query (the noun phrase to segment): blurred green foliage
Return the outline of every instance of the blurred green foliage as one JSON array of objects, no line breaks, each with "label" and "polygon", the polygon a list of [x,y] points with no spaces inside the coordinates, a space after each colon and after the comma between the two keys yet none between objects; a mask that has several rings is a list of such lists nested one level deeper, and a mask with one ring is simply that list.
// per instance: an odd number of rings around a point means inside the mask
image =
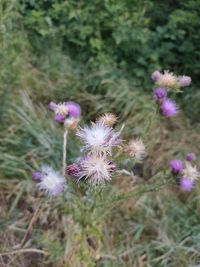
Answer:
[{"label": "blurred green foliage", "polygon": [[44,42],[44,47],[57,43],[63,48],[63,51],[69,51],[83,60],[93,60],[97,64],[105,64],[110,63],[129,70],[143,84],[145,77],[149,80],[148,76],[154,68],[169,68],[180,73],[186,73],[192,76],[196,83],[198,80],[200,52],[200,35],[198,34],[200,25],[199,14],[200,16],[200,0],[195,0],[177,1],[127,0],[119,1],[107,0],[80,1],[72,0],[65,1],[53,0],[40,1],[24,0],[21,12],[23,16],[23,22],[29,33],[30,38],[38,38],[38,35]]},{"label": "blurred green foliage", "polygon": [[[7,1],[1,0],[2,20],[7,22],[1,28],[4,43],[10,46],[6,51],[9,55],[9,62],[14,57],[13,52],[17,54],[18,60],[23,60],[26,54],[33,51],[30,63],[37,67],[48,67],[45,63],[50,59],[56,67],[57,73],[62,71],[62,58],[67,57],[73,61],[68,65],[76,68],[76,73],[85,73],[85,69],[89,72],[105,73],[102,78],[108,80],[121,76],[125,79],[133,81],[134,90],[150,92],[152,85],[149,77],[154,69],[169,69],[178,74],[185,74],[191,76],[193,81],[192,86],[185,90],[185,94],[177,97],[182,108],[193,122],[199,121],[200,103],[200,95],[199,91],[200,81],[199,77],[200,61],[200,0],[173,1],[145,0],[141,1],[133,0],[125,0],[121,1],[107,0],[79,1],[75,0],[22,0],[18,1],[12,0]],[[97,94],[97,79],[94,77],[86,92]],[[5,58],[5,48],[3,52]],[[192,106],[187,103],[192,102]],[[9,30],[12,34],[8,34]],[[16,71],[12,73],[16,75]]]}]

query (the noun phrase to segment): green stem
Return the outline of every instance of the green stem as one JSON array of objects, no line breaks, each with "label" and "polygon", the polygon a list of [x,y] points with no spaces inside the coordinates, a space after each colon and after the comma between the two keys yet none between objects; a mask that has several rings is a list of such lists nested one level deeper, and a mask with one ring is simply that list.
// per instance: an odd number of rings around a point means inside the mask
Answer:
[{"label": "green stem", "polygon": [[67,140],[68,132],[65,128],[63,136],[63,159],[62,172],[63,176],[65,176],[67,164],[66,165],[67,153]]}]

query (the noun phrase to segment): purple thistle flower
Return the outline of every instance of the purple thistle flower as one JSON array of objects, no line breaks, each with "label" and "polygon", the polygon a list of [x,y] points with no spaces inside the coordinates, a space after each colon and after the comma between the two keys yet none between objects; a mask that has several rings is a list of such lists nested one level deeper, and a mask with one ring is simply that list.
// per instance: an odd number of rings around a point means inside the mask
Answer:
[{"label": "purple thistle flower", "polygon": [[61,103],[57,104],[54,102],[50,102],[49,106],[50,110],[54,112],[55,116],[55,118],[54,118],[57,123],[63,123],[65,119],[68,115],[68,109],[65,103]]},{"label": "purple thistle flower", "polygon": [[153,94],[153,98],[156,100],[161,100],[166,98],[167,96],[167,92],[165,88],[156,88],[155,90],[154,88]]},{"label": "purple thistle flower", "polygon": [[32,179],[35,181],[41,181],[43,179],[44,175],[40,172],[34,172],[32,175]]},{"label": "purple thistle flower", "polygon": [[173,101],[170,99],[164,99],[161,105],[161,109],[162,113],[165,117],[172,117],[176,115],[178,111],[178,108],[174,101]]},{"label": "purple thistle flower", "polygon": [[70,101],[68,102],[66,102],[65,105],[67,106],[68,110],[70,116],[75,117],[80,117],[81,113],[81,109],[79,105],[77,103]]},{"label": "purple thistle flower", "polygon": [[65,120],[65,116],[61,114],[56,114],[54,118],[57,123],[61,123]]},{"label": "purple thistle flower", "polygon": [[78,175],[81,170],[81,168],[79,164],[73,163],[75,164],[72,164],[68,166],[66,171],[68,175],[74,177],[78,177]]},{"label": "purple thistle flower", "polygon": [[178,77],[178,80],[181,87],[185,87],[190,85],[192,80],[191,81],[191,77],[187,76],[182,76]]},{"label": "purple thistle flower", "polygon": [[170,163],[170,168],[172,173],[177,174],[181,173],[183,169],[183,164],[181,160],[172,160]]},{"label": "purple thistle flower", "polygon": [[194,181],[188,179],[184,177],[180,177],[180,188],[184,191],[188,192],[192,190],[195,184]]},{"label": "purple thistle flower", "polygon": [[188,153],[186,156],[186,160],[191,162],[192,161],[196,159],[196,157],[194,153]]},{"label": "purple thistle flower", "polygon": [[153,72],[151,77],[154,82],[155,80],[155,82],[159,79],[162,74],[157,70]]}]

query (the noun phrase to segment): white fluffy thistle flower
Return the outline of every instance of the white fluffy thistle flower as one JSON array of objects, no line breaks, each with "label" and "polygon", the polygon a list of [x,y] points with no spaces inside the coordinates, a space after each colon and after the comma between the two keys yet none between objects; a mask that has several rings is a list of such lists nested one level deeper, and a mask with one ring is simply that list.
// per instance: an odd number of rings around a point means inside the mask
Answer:
[{"label": "white fluffy thistle flower", "polygon": [[116,132],[110,127],[102,123],[98,122],[96,124],[94,123],[89,127],[87,126],[83,128],[80,128],[78,132],[77,131],[77,136],[80,138],[84,145],[84,149],[88,151],[90,153],[88,154],[100,155],[104,155],[108,154],[111,155],[112,149],[112,147],[119,145],[121,141],[119,138],[120,133]]},{"label": "white fluffy thistle flower", "polygon": [[115,169],[116,168],[113,162],[107,160],[103,157],[92,156],[85,159],[81,162],[81,170],[78,174],[79,178],[80,181],[83,177],[84,178],[93,186],[97,186],[105,183],[106,182],[111,180],[111,176]]},{"label": "white fluffy thistle flower", "polygon": [[62,176],[50,166],[43,166],[41,171],[41,175],[42,177],[37,185],[40,190],[44,190],[50,196],[56,196],[62,193],[66,184],[65,178]]},{"label": "white fluffy thistle flower", "polygon": [[143,144],[142,140],[138,139],[132,139],[134,140],[130,140],[129,142],[124,148],[125,153],[126,153],[131,157],[135,158],[136,160],[140,161],[145,157],[146,153],[145,145]]},{"label": "white fluffy thistle flower", "polygon": [[183,170],[182,174],[184,175],[181,175],[189,180],[193,181],[197,180],[200,176],[200,172],[197,170],[196,166],[192,166],[190,162],[186,162],[185,164],[185,168]]},{"label": "white fluffy thistle flower", "polygon": [[168,71],[164,71],[164,74],[161,74],[157,81],[156,82],[158,86],[166,88],[174,87],[177,83],[177,78],[173,73]]}]

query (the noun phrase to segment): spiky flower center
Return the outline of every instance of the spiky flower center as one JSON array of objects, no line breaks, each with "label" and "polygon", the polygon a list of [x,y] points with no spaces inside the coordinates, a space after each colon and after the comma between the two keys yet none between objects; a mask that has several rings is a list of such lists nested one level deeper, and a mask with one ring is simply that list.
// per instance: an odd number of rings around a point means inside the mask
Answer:
[{"label": "spiky flower center", "polygon": [[174,74],[167,71],[165,71],[164,74],[161,75],[158,80],[157,83],[159,86],[168,87],[173,87],[177,82],[177,78]]},{"label": "spiky flower center", "polygon": [[140,139],[136,140],[131,140],[127,146],[125,148],[125,152],[130,156],[136,158],[138,160],[142,160],[146,153],[145,145],[143,144],[142,140],[138,140]]},{"label": "spiky flower center", "polygon": [[117,119],[116,115],[111,113],[106,113],[99,117],[99,119],[97,121],[100,123],[102,123],[110,127],[111,127],[116,123]]},{"label": "spiky flower center", "polygon": [[85,145],[84,148],[90,152],[88,153],[97,154],[107,154],[105,153],[111,154],[111,151],[112,147],[118,145],[120,141],[119,138],[119,134],[115,132],[112,128],[105,125],[101,123],[97,123],[95,124],[94,124],[90,127],[86,127],[84,128],[79,130],[77,134]]},{"label": "spiky flower center", "polygon": [[59,104],[58,104],[55,110],[55,114],[60,115],[64,115],[65,117],[68,113],[68,109],[66,105],[62,103],[61,103]]},{"label": "spiky flower center", "polygon": [[113,165],[109,164],[110,163],[103,158],[93,157],[86,159],[82,162],[81,167],[82,170],[80,174],[81,178],[85,177],[91,184],[95,185],[103,183],[105,183],[105,181],[111,180],[111,174],[113,171]]},{"label": "spiky flower center", "polygon": [[200,174],[197,169],[195,165],[194,167],[188,162],[186,162],[185,167],[183,171],[183,176],[188,179],[193,181],[196,180],[197,180],[197,179],[200,175]]}]

